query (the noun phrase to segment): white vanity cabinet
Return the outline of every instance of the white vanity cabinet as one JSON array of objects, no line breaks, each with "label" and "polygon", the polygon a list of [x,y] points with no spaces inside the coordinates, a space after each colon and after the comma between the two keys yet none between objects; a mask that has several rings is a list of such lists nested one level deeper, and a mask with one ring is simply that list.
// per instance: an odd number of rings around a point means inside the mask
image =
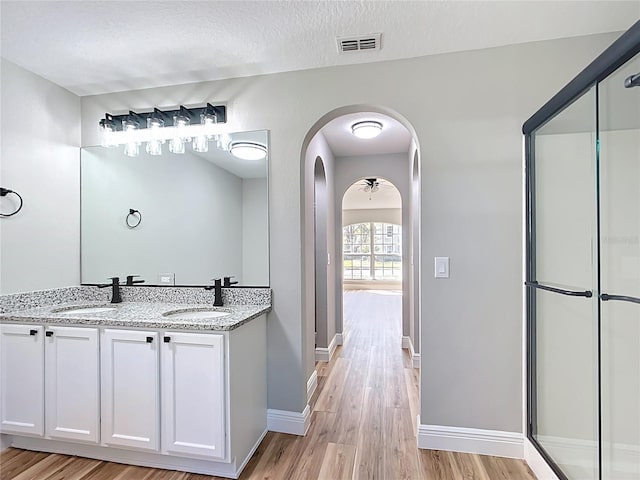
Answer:
[{"label": "white vanity cabinet", "polygon": [[190,330],[178,328],[146,328],[95,324],[90,326],[0,323],[0,367],[1,433],[10,435],[10,445],[17,448],[82,456],[91,458],[233,478],[237,478],[267,431],[266,387],[266,315],[262,314],[232,329],[223,331]]},{"label": "white vanity cabinet", "polygon": [[162,336],[161,350],[162,450],[170,454],[189,455],[222,460],[226,457],[225,373],[224,336],[220,334],[206,333],[164,332]]},{"label": "white vanity cabinet", "polygon": [[98,332],[97,328],[63,327],[20,324],[1,324],[0,329],[1,342],[0,349],[2,360],[0,366],[1,387],[0,391],[2,419],[1,424],[2,433],[37,436],[90,443],[97,443],[99,438],[99,403]]},{"label": "white vanity cabinet", "polygon": [[50,438],[96,444],[99,440],[99,431],[100,417],[99,404],[100,398],[98,329],[92,328],[57,326],[47,326],[45,330],[45,376],[44,380],[45,392],[45,435]]},{"label": "white vanity cabinet", "polygon": [[0,329],[0,432],[24,435],[40,436],[44,435],[44,390],[43,386],[44,374],[44,330],[42,326],[34,325],[9,325],[1,324]]},{"label": "white vanity cabinet", "polygon": [[159,447],[159,350],[158,333],[153,331],[135,330],[106,329],[102,332],[101,351],[102,443],[106,445],[157,451]]}]

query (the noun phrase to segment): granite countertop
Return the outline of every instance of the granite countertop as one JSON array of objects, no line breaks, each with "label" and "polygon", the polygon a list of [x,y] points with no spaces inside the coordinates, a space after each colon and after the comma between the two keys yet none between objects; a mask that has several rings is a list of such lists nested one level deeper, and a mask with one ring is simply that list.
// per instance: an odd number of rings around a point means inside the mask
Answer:
[{"label": "granite countertop", "polygon": [[[75,302],[8,312],[0,315],[0,322],[13,322],[67,325],[84,325],[144,328],[153,328],[212,331],[227,331],[235,329],[270,310],[271,305],[229,305],[222,307],[214,307],[210,305],[202,304],[169,303],[159,302],[125,302],[118,304],[112,304],[104,302]],[[210,310],[227,313],[229,315],[213,318],[172,318],[163,316],[163,313],[177,311],[181,312]],[[84,313],[63,313],[75,307],[116,307],[107,311]]]}]

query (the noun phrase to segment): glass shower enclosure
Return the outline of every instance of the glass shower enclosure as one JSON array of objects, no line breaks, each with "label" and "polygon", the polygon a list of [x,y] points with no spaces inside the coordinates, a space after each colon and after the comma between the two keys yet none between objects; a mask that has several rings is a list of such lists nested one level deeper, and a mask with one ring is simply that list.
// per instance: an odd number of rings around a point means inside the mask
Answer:
[{"label": "glass shower enclosure", "polygon": [[615,480],[640,479],[640,21],[635,24],[523,125],[525,141],[526,200],[527,402],[527,436],[561,479],[580,480]]}]

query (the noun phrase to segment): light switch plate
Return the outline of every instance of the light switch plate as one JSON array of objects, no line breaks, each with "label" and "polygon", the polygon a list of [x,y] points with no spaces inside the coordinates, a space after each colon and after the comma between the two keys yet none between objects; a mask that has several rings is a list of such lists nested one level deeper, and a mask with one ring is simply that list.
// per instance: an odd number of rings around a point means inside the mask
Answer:
[{"label": "light switch plate", "polygon": [[175,274],[173,273],[161,273],[159,274],[158,275],[158,283],[162,285],[175,285]]},{"label": "light switch plate", "polygon": [[434,264],[435,270],[434,272],[435,278],[449,278],[449,257],[434,257]]}]

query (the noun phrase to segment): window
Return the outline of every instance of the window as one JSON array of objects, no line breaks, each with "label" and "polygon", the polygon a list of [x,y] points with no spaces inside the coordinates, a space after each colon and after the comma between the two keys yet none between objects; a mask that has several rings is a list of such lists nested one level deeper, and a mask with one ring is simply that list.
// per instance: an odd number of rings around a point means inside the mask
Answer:
[{"label": "window", "polygon": [[402,276],[401,245],[401,225],[373,222],[350,225],[343,227],[343,267],[345,280],[401,280]]}]

